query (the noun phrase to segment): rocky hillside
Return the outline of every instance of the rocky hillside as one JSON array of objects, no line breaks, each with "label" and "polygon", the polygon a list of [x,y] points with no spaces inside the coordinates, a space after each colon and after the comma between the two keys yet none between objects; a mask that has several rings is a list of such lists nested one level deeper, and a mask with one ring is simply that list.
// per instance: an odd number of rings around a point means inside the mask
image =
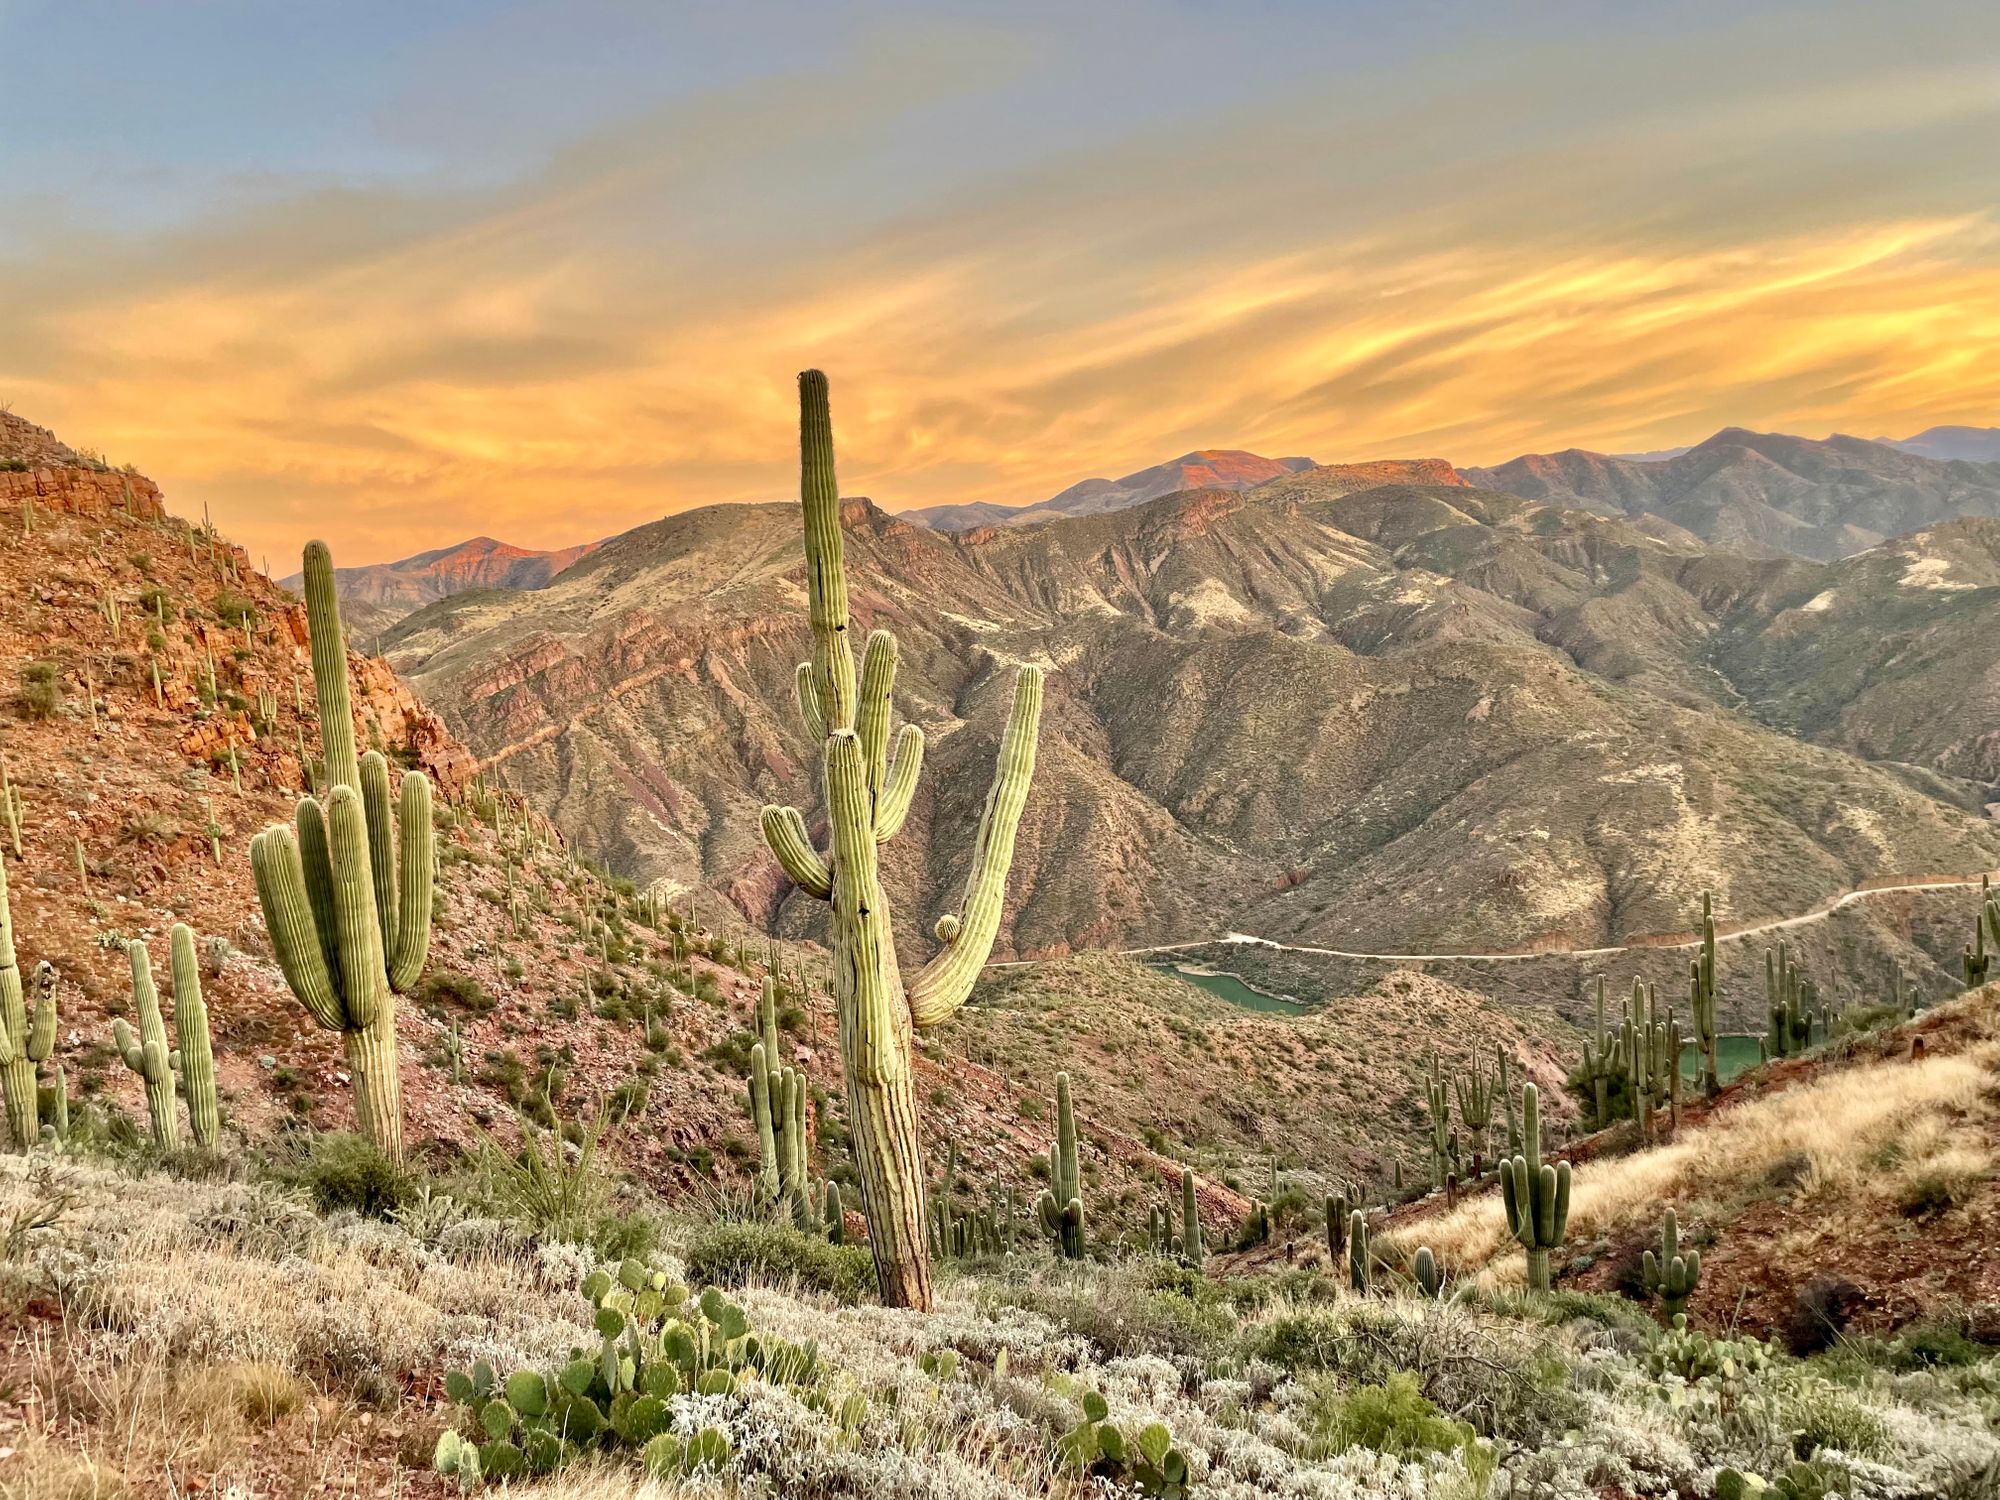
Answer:
[{"label": "rocky hillside", "polygon": [[1839,436],[1821,441],[1728,428],[1679,455],[1647,463],[1576,449],[1545,455],[1527,455],[1492,468],[1464,471],[1473,483],[1539,500],[1630,517],[1652,516],[1712,543],[1747,555],[1788,556],[1828,560],[1859,552],[1884,540],[1955,518],[2000,516],[2000,464],[1948,461],[1916,449]]},{"label": "rocky hillside", "polygon": [[[893,625],[903,646],[898,706],[930,734],[930,762],[911,826],[890,853],[895,897],[927,923],[958,888],[1014,661],[1052,667],[1039,777],[1024,820],[1005,950],[1018,955],[1196,939],[1234,928],[1285,940],[1409,952],[1501,949],[1550,939],[1581,947],[1684,926],[1705,887],[1733,914],[1785,914],[1886,872],[1987,869],[2000,855],[1982,783],[1883,765],[1790,734],[1728,677],[1742,644],[1789,629],[1786,605],[1811,599],[1814,564],[1748,561],[1678,531],[1457,486],[1365,485],[1375,474],[1312,469],[1247,492],[1200,490],[1101,515],[948,536],[851,501],[846,514],[860,622]],[[500,779],[531,793],[589,851],[638,876],[722,887],[751,922],[804,935],[818,912],[795,907],[755,831],[764,801],[815,803],[815,753],[791,706],[793,665],[806,653],[796,509],[776,504],[691,511],[627,533],[535,593],[447,600],[405,620],[386,649]]]},{"label": "rocky hillside", "polygon": [[[22,809],[19,852],[1,832],[23,969],[49,960],[61,974],[58,1062],[81,1098],[144,1118],[139,1086],[108,1045],[112,1019],[132,1013],[124,941],[146,939],[163,974],[168,928],[183,919],[215,943],[207,985],[226,1117],[241,1136],[264,1138],[294,1122],[335,1128],[351,1120],[340,1049],[289,996],[272,960],[249,876],[248,840],[286,817],[315,762],[318,742],[301,605],[225,540],[173,518],[144,478],[60,465],[0,474],[0,484],[40,485],[0,507],[0,753]],[[515,1110],[572,1117],[609,1099],[626,1118],[606,1150],[654,1190],[671,1193],[739,1175],[754,1152],[741,1101],[751,1008],[767,963],[767,947],[721,899],[686,891],[663,927],[649,925],[629,892],[574,861],[538,811],[482,784],[473,755],[382,660],[349,652],[359,738],[439,787],[440,900],[425,986],[398,1011],[404,1086],[413,1137],[443,1151],[509,1127]],[[1137,965],[1101,958],[1087,986],[1053,972],[1000,974],[969,1017],[925,1044],[926,1130],[935,1151],[957,1141],[968,1180],[1029,1190],[1050,1138],[1045,1101],[1058,1060],[1027,1043],[1058,984],[1064,1025],[1079,1042],[1079,1099],[1094,1186],[1112,1203],[1138,1205],[1179,1167],[1162,1150],[1198,1140],[1217,1169],[1203,1199],[1219,1225],[1240,1219],[1245,1201],[1221,1180],[1229,1164],[1261,1160],[1280,1138],[1241,1098],[1249,1083],[1284,1089],[1313,1144],[1315,1171],[1364,1171],[1400,1152],[1427,1022],[1411,1033],[1409,1071],[1326,1074],[1341,1049],[1330,1018],[1301,1024],[1296,1038]],[[821,951],[808,942],[779,949],[795,1056],[815,1083],[815,1128],[836,1173],[844,1112]],[[1174,1065],[1186,1095],[1166,1105],[1119,1078],[1114,1058],[1167,1025],[1189,1034]],[[1534,1017],[1486,1019],[1527,1058],[1554,1054],[1568,1028]],[[1438,986],[1436,1017],[1484,1013],[1478,997]],[[1366,979],[1351,1004],[1384,1012],[1395,992]],[[1345,1101],[1343,1128],[1305,1125],[1329,1098]],[[971,801],[927,817],[977,819]],[[601,583],[618,587],[618,556]]]}]

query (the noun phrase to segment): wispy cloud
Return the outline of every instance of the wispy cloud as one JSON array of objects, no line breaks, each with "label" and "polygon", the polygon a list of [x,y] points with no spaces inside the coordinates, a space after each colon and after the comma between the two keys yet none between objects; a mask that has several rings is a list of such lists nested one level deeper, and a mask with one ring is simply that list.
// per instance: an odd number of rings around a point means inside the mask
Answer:
[{"label": "wispy cloud", "polygon": [[[1767,66],[1783,35],[1737,37],[1708,68],[1688,70],[1717,39],[1683,37],[1632,53],[1618,79],[1586,71],[1590,50],[1556,42],[1511,59],[1441,39],[1427,69],[1228,96],[1056,138],[1012,96],[1041,55],[973,28],[874,31],[818,65],[735,79],[599,126],[507,174],[427,172],[349,183],[268,181],[168,227],[17,226],[0,273],[0,400],[149,473],[279,562],[315,533],[353,560],[398,555],[481,532],[552,546],[709,501],[780,495],[791,487],[791,374],[808,363],[833,373],[845,487],[894,507],[960,499],[1036,500],[1086,473],[1116,473],[1204,444],[1334,458],[1434,454],[1480,463],[1549,444],[1645,448],[1694,439],[1725,423],[1877,434],[1942,420],[2000,421],[2000,369],[1980,355],[2000,341],[1999,96],[1978,57],[1933,65],[1858,44],[1822,57],[1796,85]],[[1027,144],[1011,151],[989,134],[1013,118]]]}]

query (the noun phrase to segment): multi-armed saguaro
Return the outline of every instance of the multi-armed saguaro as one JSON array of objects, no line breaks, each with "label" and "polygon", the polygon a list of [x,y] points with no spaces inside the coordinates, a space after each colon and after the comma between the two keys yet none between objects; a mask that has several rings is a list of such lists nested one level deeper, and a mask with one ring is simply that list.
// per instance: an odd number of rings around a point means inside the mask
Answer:
[{"label": "multi-armed saguaro", "polygon": [[1700,1277],[1701,1257],[1699,1250],[1681,1251],[1676,1211],[1669,1206],[1664,1213],[1661,1244],[1657,1255],[1653,1249],[1645,1249],[1642,1260],[1642,1282],[1647,1291],[1661,1298],[1664,1313],[1669,1323],[1685,1311],[1687,1301]]},{"label": "multi-armed saguaro", "polygon": [[1571,1168],[1567,1161],[1550,1164],[1542,1162],[1537,1085],[1530,1083],[1523,1088],[1523,1153],[1501,1163],[1500,1172],[1504,1207],[1509,1230],[1525,1249],[1528,1289],[1545,1293],[1550,1287],[1549,1252],[1564,1241],[1570,1197]]},{"label": "multi-armed saguaro", "polygon": [[19,1150],[28,1151],[39,1138],[37,1068],[53,1051],[57,1025],[57,1014],[52,989],[40,996],[31,1016],[27,1006],[14,943],[11,910],[4,860],[0,860],[0,1094],[4,1094],[5,1111],[12,1139]]},{"label": "multi-armed saguaro", "polygon": [[776,1013],[775,980],[765,977],[759,1004],[759,1040],[751,1049],[748,1102],[759,1137],[760,1153],[759,1191],[767,1203],[787,1205],[803,1228],[808,1222],[808,1153],[806,1123],[806,1082],[800,1071],[784,1064]]},{"label": "multi-armed saguaro", "polygon": [[811,734],[823,742],[829,850],[820,855],[797,808],[770,806],[762,811],[762,833],[787,874],[804,892],[831,902],[835,997],[854,1150],[882,1300],[887,1306],[930,1308],[932,1301],[924,1184],[911,1053],[911,1029],[937,1025],[953,1015],[969,993],[997,934],[1016,830],[1032,776],[1042,693],[1040,669],[1021,666],[992,784],[974,841],[964,901],[936,924],[942,950],[905,985],[899,970],[890,916],[878,875],[877,845],[894,836],[908,815],[921,765],[923,733],[907,723],[897,736],[893,767],[888,752],[890,705],[897,651],[893,636],[877,629],[868,637],[858,679],[853,655],[827,384],[821,372],[807,371],[800,376],[802,503],[813,659],[797,669],[798,706]]},{"label": "multi-armed saguaro", "polygon": [[[401,1095],[397,1066],[394,994],[408,992],[422,972],[428,951],[433,893],[431,785],[418,771],[403,776],[399,806],[392,814],[386,761],[374,750],[357,759],[343,642],[330,553],[316,540],[304,552],[304,591],[328,792],[324,803],[308,796],[298,803],[296,840],[290,827],[273,826],[253,839],[250,852],[267,927],[286,982],[321,1027],[343,1034],[361,1131],[392,1158],[402,1155]],[[400,861],[393,823],[400,828]]]}]

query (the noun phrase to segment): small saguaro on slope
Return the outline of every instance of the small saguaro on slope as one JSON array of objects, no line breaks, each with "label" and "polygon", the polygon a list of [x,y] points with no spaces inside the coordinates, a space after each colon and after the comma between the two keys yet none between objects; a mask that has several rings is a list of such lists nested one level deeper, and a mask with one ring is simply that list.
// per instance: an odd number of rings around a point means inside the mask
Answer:
[{"label": "small saguaro on slope", "polygon": [[766,806],[760,819],[766,841],[794,884],[832,906],[835,999],[856,1164],[882,1301],[892,1307],[931,1308],[933,1298],[911,1042],[913,1027],[933,1027],[950,1018],[967,998],[997,935],[1016,831],[1034,768],[1042,688],[1040,669],[1022,665],[973,849],[964,900],[936,924],[941,951],[905,985],[899,971],[889,912],[879,881],[877,847],[901,829],[915,793],[925,739],[917,725],[902,726],[891,763],[888,737],[898,645],[886,630],[870,632],[857,678],[852,646],[827,382],[819,371],[801,374],[801,492],[813,659],[797,669],[798,706],[811,734],[821,742],[830,849],[824,856],[813,846],[803,815],[794,807]]}]

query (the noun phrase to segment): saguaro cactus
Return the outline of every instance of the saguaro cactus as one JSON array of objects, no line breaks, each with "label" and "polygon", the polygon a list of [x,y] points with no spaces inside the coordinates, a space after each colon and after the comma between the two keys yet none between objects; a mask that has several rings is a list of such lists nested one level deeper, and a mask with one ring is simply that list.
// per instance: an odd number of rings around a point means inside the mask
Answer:
[{"label": "saguaro cactus", "polygon": [[887,745],[897,644],[885,630],[870,632],[858,679],[852,648],[827,384],[823,374],[809,370],[800,376],[802,509],[813,656],[796,674],[799,709],[813,737],[822,741],[830,847],[825,857],[814,847],[803,816],[795,807],[765,807],[761,821],[765,839],[790,878],[806,893],[831,902],[835,998],[854,1150],[882,1301],[889,1306],[931,1308],[924,1181],[911,1056],[911,1031],[945,1022],[962,1005],[991,950],[998,928],[1017,824],[1032,776],[1042,693],[1040,669],[1021,666],[992,784],[974,841],[964,898],[935,928],[942,950],[904,985],[878,872],[877,845],[894,836],[908,815],[921,766],[924,737],[915,725],[902,726],[891,765]]},{"label": "saguaro cactus", "polygon": [[1431,1161],[1431,1181],[1433,1188],[1442,1186],[1451,1153],[1450,1097],[1438,1055],[1434,1048],[1429,1055],[1425,1087],[1429,1127],[1429,1146]]},{"label": "saguaro cactus", "polygon": [[1182,1199],[1181,1240],[1181,1256],[1190,1265],[1198,1269],[1202,1266],[1204,1254],[1195,1177],[1192,1168],[1184,1167],[1181,1180]]},{"label": "saguaro cactus", "polygon": [[323,802],[307,796],[297,806],[296,830],[276,825],[252,839],[251,854],[259,897],[276,956],[288,985],[322,1028],[342,1033],[361,1131],[389,1156],[402,1157],[402,1115],[395,1028],[395,997],[415,984],[427,958],[433,895],[431,787],[418,771],[404,775],[393,830],[387,764],[376,751],[357,759],[342,637],[330,553],[317,540],[304,549],[304,584],[313,672],[329,793]]},{"label": "saguaro cactus", "polygon": [[1484,1154],[1492,1115],[1493,1079],[1485,1071],[1480,1061],[1476,1057],[1472,1063],[1454,1077],[1453,1086],[1461,1123],[1466,1127],[1471,1139],[1471,1171],[1475,1179],[1483,1174]]},{"label": "saguaro cactus", "polygon": [[1814,986],[1790,957],[1787,945],[1781,941],[1774,950],[1766,951],[1766,976],[1771,1052],[1776,1058],[1804,1054],[1811,1044]]},{"label": "saguaro cactus", "polygon": [[175,1073],[180,1063],[179,1054],[169,1049],[148,953],[143,941],[135,939],[128,943],[134,1006],[140,1024],[137,1039],[123,1017],[114,1020],[115,1045],[125,1064],[143,1080],[153,1140],[162,1148],[171,1149],[178,1145],[178,1125],[175,1107]]},{"label": "saguaro cactus", "polygon": [[1369,1246],[1369,1234],[1365,1213],[1357,1208],[1350,1213],[1348,1233],[1348,1253],[1351,1290],[1364,1294],[1369,1291],[1371,1260]]},{"label": "saguaro cactus", "polygon": [[219,1133],[219,1112],[209,1023],[202,989],[193,931],[184,923],[176,923],[171,932],[170,968],[175,1001],[174,1022],[182,1084],[185,1093],[192,1134],[199,1145],[212,1146]]},{"label": "saguaro cactus", "polygon": [[1531,1291],[1546,1292],[1550,1287],[1549,1252],[1565,1239],[1572,1169],[1567,1161],[1547,1165],[1541,1161],[1541,1138],[1537,1085],[1525,1084],[1522,1098],[1524,1153],[1501,1163],[1500,1177],[1508,1229],[1526,1250],[1527,1282]]},{"label": "saguaro cactus", "polygon": [[760,999],[760,1041],[752,1046],[747,1099],[758,1133],[760,1152],[759,1190],[767,1203],[785,1203],[802,1228],[810,1224],[808,1153],[805,1124],[806,1086],[802,1073],[783,1064],[776,1016],[774,980],[765,978]]},{"label": "saguaro cactus", "polygon": [[1712,1095],[1719,1089],[1715,924],[1711,894],[1704,891],[1702,935],[1699,957],[1690,961],[1690,1012],[1694,1035],[1702,1060],[1702,1081],[1705,1094]]},{"label": "saguaro cactus", "polygon": [[1050,1187],[1038,1199],[1038,1214],[1045,1230],[1053,1236],[1060,1252],[1067,1259],[1082,1259],[1084,1254],[1083,1225],[1084,1212],[1070,1084],[1067,1073],[1058,1073],[1056,1080],[1058,1128],[1050,1159]]},{"label": "saguaro cactus", "polygon": [[27,1151],[39,1137],[37,1067],[51,1055],[55,1040],[57,1017],[53,983],[41,987],[31,1014],[27,1004],[14,941],[11,908],[4,860],[0,860],[0,1082],[10,1134],[18,1150]]},{"label": "saguaro cactus", "polygon": [[1413,1262],[1413,1280],[1420,1291],[1427,1297],[1434,1300],[1440,1296],[1443,1284],[1443,1277],[1432,1250],[1426,1245],[1417,1250]]},{"label": "saguaro cactus", "polygon": [[1702,1256],[1698,1250],[1680,1251],[1676,1211],[1669,1206],[1664,1213],[1661,1245],[1658,1255],[1650,1248],[1644,1252],[1642,1263],[1642,1280],[1646,1291],[1661,1298],[1663,1312],[1668,1322],[1685,1312],[1686,1301],[1699,1280]]},{"label": "saguaro cactus", "polygon": [[1996,946],[2000,948],[2000,904],[1996,904],[1991,895],[1989,877],[1982,873],[1979,908],[1975,916],[1973,942],[1965,946],[1963,955],[1964,981],[1967,988],[1975,988],[1986,983],[1991,960],[1987,947],[1987,937],[1991,935]]}]

